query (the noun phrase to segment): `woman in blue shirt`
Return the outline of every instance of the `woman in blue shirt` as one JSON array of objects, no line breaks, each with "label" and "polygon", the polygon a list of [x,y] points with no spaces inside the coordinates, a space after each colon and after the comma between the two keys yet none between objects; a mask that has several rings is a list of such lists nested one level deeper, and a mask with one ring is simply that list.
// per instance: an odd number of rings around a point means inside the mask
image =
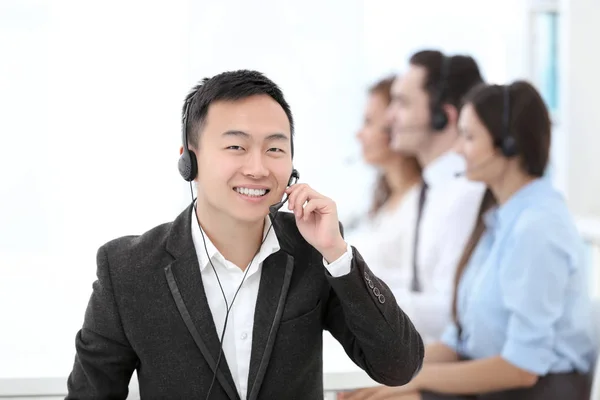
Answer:
[{"label": "woman in blue shirt", "polygon": [[528,83],[519,81],[507,86],[483,85],[472,90],[467,96],[459,120],[461,135],[459,150],[466,160],[468,179],[487,183],[488,190],[481,205],[478,221],[458,268],[454,305],[454,323],[448,327],[440,342],[426,347],[425,365],[411,383],[402,387],[365,389],[341,397],[345,399],[439,400],[444,399],[502,399],[587,400],[589,395],[589,374],[595,358],[595,352],[583,244],[563,199],[543,176],[549,157],[551,124],[548,111],[539,93]]}]

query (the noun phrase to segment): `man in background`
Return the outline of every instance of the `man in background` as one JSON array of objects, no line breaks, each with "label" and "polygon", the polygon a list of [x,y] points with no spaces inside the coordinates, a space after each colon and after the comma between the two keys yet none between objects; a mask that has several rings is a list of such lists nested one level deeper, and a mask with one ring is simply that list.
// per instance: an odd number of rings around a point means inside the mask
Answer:
[{"label": "man in background", "polygon": [[408,71],[397,79],[392,86],[392,101],[388,110],[388,118],[392,127],[393,145],[397,151],[416,156],[423,168],[423,185],[420,189],[412,252],[411,268],[404,268],[398,273],[405,274],[406,287],[403,292],[397,294],[397,300],[413,321],[426,342],[438,339],[450,318],[451,305],[456,267],[475,223],[477,212],[485,189],[482,185],[469,182],[461,176],[465,173],[462,158],[452,150],[459,135],[457,122],[463,96],[472,88],[483,81],[477,64],[472,57],[463,55],[445,56],[440,51],[426,50],[415,53],[410,59]]}]

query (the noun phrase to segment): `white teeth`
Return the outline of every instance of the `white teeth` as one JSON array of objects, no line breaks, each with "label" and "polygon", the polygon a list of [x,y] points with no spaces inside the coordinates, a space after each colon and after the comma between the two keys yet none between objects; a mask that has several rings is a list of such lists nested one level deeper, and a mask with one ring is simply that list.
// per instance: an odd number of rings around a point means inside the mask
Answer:
[{"label": "white teeth", "polygon": [[242,188],[239,187],[234,189],[239,193],[247,196],[258,197],[265,195],[267,191],[266,189],[256,189]]}]

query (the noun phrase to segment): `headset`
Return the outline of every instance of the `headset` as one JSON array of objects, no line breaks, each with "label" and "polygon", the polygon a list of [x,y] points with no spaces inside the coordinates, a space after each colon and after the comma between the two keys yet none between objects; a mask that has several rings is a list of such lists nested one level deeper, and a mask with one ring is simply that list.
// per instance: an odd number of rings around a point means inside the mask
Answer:
[{"label": "headset", "polygon": [[451,62],[452,58],[442,54],[440,73],[440,79],[437,86],[435,102],[434,100],[431,110],[431,127],[435,133],[441,131],[448,125],[448,117],[443,107],[443,100],[450,72]]},{"label": "headset", "polygon": [[197,158],[194,152],[189,149],[187,128],[190,109],[191,109],[191,105],[194,95],[193,95],[185,102],[182,123],[182,135],[183,151],[178,162],[178,168],[179,172],[185,181],[192,182],[197,175],[198,169]]},{"label": "headset", "polygon": [[[226,306],[226,314],[220,341],[220,347],[211,383],[206,396],[206,400],[208,400],[215,382],[223,352],[223,342],[230,312],[234,302],[246,278],[248,272],[266,239],[272,227],[278,211],[289,199],[289,195],[285,195],[285,199],[269,207],[270,214],[272,215],[272,222],[263,238],[259,247],[245,271],[239,286],[236,290],[230,304],[228,301],[216,270],[213,264],[207,248],[205,236],[198,217],[196,203],[193,194],[192,181],[196,178],[198,171],[197,157],[193,151],[189,149],[188,142],[188,120],[192,102],[197,92],[185,101],[182,122],[182,135],[183,151],[178,161],[178,168],[179,172],[185,181],[189,182],[192,201],[196,218],[201,234],[206,255],[217,280],[220,289]],[[288,187],[296,183],[299,179],[299,172],[294,168],[287,183]],[[293,157],[293,138],[291,148]]]},{"label": "headset", "polygon": [[510,158],[516,156],[518,152],[518,147],[515,139],[511,132],[510,127],[510,89],[511,85],[504,85],[502,90],[503,92],[503,104],[502,127],[502,138],[499,144],[500,149],[502,153],[505,157]]}]

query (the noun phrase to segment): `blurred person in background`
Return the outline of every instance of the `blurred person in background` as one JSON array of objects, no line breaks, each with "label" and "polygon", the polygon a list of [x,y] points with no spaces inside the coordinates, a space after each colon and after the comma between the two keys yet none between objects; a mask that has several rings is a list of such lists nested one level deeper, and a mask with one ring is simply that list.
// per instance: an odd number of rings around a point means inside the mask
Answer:
[{"label": "blurred person in background", "polygon": [[409,267],[401,270],[402,277],[398,280],[406,283],[401,289],[395,291],[397,301],[409,315],[426,342],[437,341],[450,318],[452,286],[459,259],[475,223],[476,214],[485,189],[483,185],[456,176],[464,171],[464,160],[452,150],[458,138],[458,116],[464,95],[473,87],[483,81],[476,61],[468,56],[444,56],[440,51],[426,50],[414,54],[409,61],[409,67],[405,74],[396,79],[392,87],[392,100],[387,114],[392,128],[392,146],[399,153],[416,157],[423,169],[423,182],[418,189],[417,201],[413,204],[415,216],[412,229],[413,240],[408,261]]},{"label": "blurred person in background", "polygon": [[597,351],[593,337],[584,244],[563,198],[543,176],[549,159],[551,125],[548,111],[539,93],[528,83],[519,81],[507,86],[481,85],[468,94],[460,119],[461,139],[458,148],[467,163],[467,178],[487,184],[488,188],[478,214],[476,227],[462,256],[457,273],[453,306],[453,321],[447,328],[440,342],[426,346],[425,366],[412,382],[402,387],[366,389],[341,397],[345,399],[448,400],[482,399],[491,400],[588,400],[590,387],[589,376]]},{"label": "blurred person in background", "polygon": [[421,169],[415,157],[396,152],[390,147],[391,137],[390,127],[386,118],[386,112],[391,100],[390,91],[395,77],[391,76],[378,82],[370,88],[365,110],[363,126],[356,135],[361,144],[363,160],[379,171],[369,213],[353,234],[349,237],[350,241],[361,248],[361,253],[375,274],[387,284],[395,295],[402,292],[409,283],[406,278],[408,274],[400,274],[399,270],[410,268],[413,237],[413,228],[416,215],[417,198],[421,180]]}]

